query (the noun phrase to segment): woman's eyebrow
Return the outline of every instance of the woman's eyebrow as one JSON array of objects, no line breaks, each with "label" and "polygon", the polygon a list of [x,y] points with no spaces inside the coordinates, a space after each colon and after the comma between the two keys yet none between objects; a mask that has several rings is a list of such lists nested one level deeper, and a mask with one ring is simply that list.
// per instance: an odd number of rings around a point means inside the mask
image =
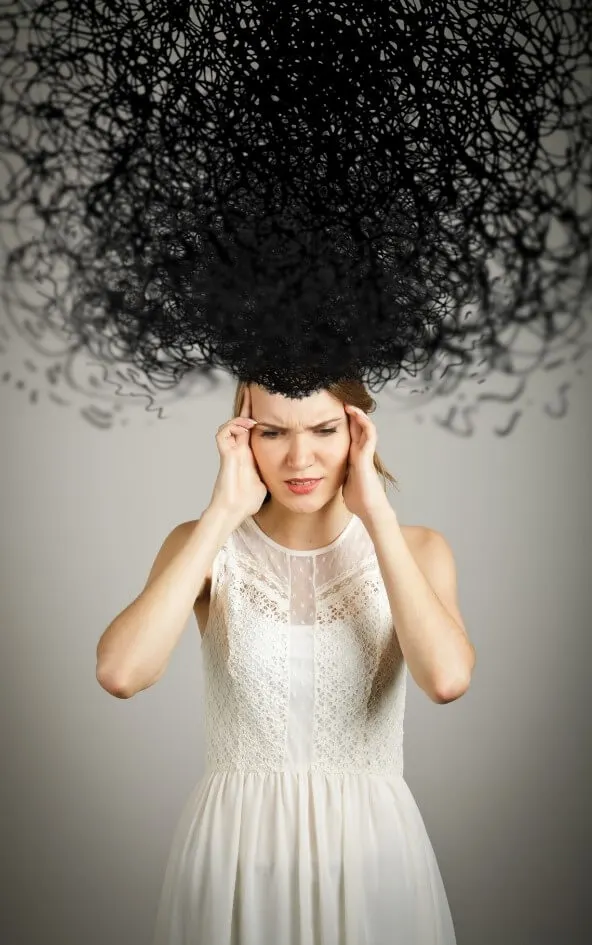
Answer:
[{"label": "woman's eyebrow", "polygon": [[[307,429],[312,430],[322,427],[328,424],[338,422],[344,418],[342,417],[333,418],[327,419],[307,428]],[[259,426],[263,426],[270,427],[279,431],[286,432],[288,428],[276,425],[269,422],[259,420],[257,423]]]}]

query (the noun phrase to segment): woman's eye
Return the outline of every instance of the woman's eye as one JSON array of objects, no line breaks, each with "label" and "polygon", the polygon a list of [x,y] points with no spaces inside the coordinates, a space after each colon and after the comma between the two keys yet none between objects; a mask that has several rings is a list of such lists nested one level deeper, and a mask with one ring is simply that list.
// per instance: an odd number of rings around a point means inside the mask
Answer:
[{"label": "woman's eye", "polygon": [[[276,437],[280,433],[277,431],[266,431],[262,433],[262,437]],[[336,432],[336,428],[326,428],[316,432],[327,435],[331,434]]]}]

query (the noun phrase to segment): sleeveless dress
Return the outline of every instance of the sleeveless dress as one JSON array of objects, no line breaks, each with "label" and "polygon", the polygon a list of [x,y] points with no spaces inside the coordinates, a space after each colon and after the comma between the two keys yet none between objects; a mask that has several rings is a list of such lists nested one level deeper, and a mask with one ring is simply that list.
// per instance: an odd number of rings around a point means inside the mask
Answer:
[{"label": "sleeveless dress", "polygon": [[407,668],[394,630],[389,602],[372,542],[361,520],[354,514],[341,534],[328,546],[310,551],[289,550],[273,541],[250,516],[229,537],[213,561],[210,612],[201,647],[205,698],[206,771],[186,801],[173,837],[157,910],[153,945],[455,945],[455,933],[442,878],[422,817],[403,775],[403,729]]}]

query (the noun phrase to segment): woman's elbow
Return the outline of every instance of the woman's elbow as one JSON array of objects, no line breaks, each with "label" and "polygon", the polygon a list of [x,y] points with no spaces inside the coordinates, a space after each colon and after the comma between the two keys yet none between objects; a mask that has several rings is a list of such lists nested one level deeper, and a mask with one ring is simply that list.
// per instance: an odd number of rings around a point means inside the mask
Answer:
[{"label": "woman's elbow", "polygon": [[118,679],[111,674],[109,674],[97,668],[96,673],[96,678],[101,688],[118,699],[128,699],[133,693]]},{"label": "woman's elbow", "polygon": [[446,704],[455,701],[464,695],[468,690],[470,686],[472,674],[472,669],[467,669],[466,671],[454,677],[444,680],[433,686],[432,690],[428,694],[433,701],[438,704]]}]

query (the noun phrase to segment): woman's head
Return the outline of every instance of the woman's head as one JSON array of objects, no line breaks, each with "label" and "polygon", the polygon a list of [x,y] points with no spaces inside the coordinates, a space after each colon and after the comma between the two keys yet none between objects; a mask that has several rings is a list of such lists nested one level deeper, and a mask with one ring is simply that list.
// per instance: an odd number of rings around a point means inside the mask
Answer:
[{"label": "woman's head", "polygon": [[[251,431],[250,445],[261,477],[268,489],[264,504],[269,502],[272,496],[283,505],[317,508],[327,503],[341,488],[345,479],[350,442],[349,423],[344,404],[349,403],[369,414],[375,410],[376,403],[360,380],[345,380],[300,399],[290,399],[281,394],[272,393],[256,383],[249,383],[251,399],[251,416],[259,422]],[[320,478],[324,481],[309,495],[296,495],[287,488],[286,480],[291,478]],[[240,415],[247,383],[242,381],[237,383],[232,416]],[[396,480],[386,469],[375,451],[374,466],[386,485],[387,480],[396,486]]]}]

